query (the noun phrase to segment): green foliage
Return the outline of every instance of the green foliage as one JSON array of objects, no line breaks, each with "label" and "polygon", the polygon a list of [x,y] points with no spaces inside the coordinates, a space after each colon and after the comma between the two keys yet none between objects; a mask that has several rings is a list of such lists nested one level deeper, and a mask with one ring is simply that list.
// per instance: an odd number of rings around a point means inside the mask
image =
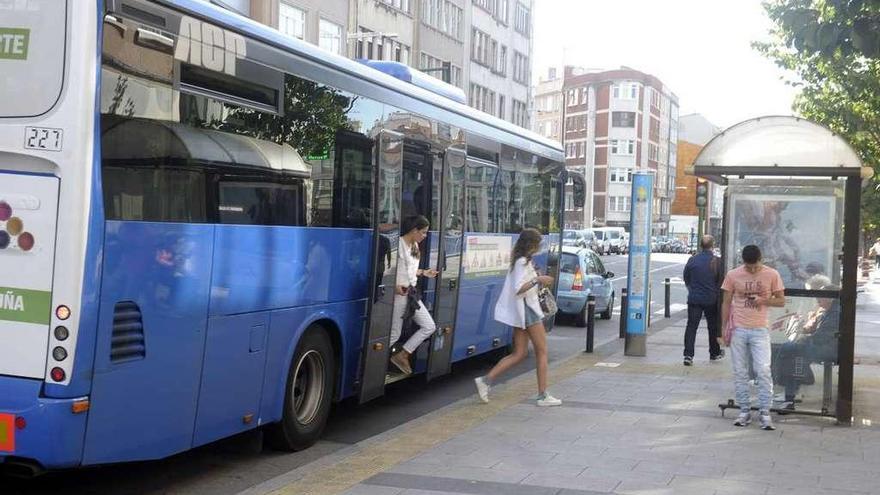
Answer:
[{"label": "green foliage", "polygon": [[[866,165],[874,167],[876,173],[880,161],[880,0],[769,0],[764,3],[765,9],[775,26],[771,33],[772,39],[768,42],[754,44],[755,48],[783,68],[795,74],[787,83],[800,89],[793,108],[806,118],[827,126],[851,144]],[[862,218],[864,231],[872,236],[880,232],[880,193],[875,177],[873,186],[864,192],[863,199]]]}]

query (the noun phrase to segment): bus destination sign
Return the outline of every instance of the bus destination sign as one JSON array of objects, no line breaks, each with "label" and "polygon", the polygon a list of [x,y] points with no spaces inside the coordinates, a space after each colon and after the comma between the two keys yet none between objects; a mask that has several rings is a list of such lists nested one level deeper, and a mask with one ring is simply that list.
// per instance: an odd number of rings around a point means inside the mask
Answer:
[{"label": "bus destination sign", "polygon": [[30,30],[22,28],[6,28],[0,27],[0,59],[26,60],[28,55],[28,50],[30,38]]}]

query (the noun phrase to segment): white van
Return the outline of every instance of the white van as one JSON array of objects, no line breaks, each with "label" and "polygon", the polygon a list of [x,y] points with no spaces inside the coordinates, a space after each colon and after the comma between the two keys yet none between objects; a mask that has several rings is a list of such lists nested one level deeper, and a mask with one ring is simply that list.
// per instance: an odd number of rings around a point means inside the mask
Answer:
[{"label": "white van", "polygon": [[616,253],[617,254],[625,254],[628,249],[628,237],[627,233],[623,227],[602,227],[592,229],[600,241],[600,254]]}]

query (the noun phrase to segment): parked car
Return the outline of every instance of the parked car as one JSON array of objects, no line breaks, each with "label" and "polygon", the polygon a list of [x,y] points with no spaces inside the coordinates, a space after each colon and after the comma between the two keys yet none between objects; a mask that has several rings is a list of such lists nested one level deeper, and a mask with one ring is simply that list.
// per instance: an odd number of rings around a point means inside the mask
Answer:
[{"label": "parked car", "polygon": [[599,246],[599,242],[593,230],[591,229],[585,229],[580,231],[583,237],[586,242],[588,248],[589,248],[595,252],[598,252]]},{"label": "parked car", "polygon": [[565,230],[563,233],[562,242],[563,246],[584,247],[588,247],[587,241],[585,240],[581,231],[573,230]]},{"label": "parked car", "polygon": [[590,249],[567,247],[563,247],[560,262],[560,271],[557,302],[560,313],[574,316],[576,326],[585,327],[587,323],[587,297],[592,294],[596,299],[595,311],[604,319],[611,319],[614,305],[615,294],[611,281],[615,274],[607,271],[598,255]]},{"label": "parked car", "polygon": [[591,230],[594,234],[596,241],[596,247],[592,249],[599,255],[605,255],[610,253],[610,239],[607,231],[602,228],[595,228]]}]

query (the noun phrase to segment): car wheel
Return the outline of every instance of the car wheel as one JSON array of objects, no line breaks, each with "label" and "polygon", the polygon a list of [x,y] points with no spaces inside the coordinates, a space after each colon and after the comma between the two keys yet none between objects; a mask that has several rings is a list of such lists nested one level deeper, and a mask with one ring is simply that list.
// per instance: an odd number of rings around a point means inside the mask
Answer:
[{"label": "car wheel", "polygon": [[614,292],[612,292],[608,305],[605,311],[603,311],[600,315],[602,319],[609,320],[612,318],[613,309],[614,305]]},{"label": "car wheel", "polygon": [[335,381],[335,356],[329,336],[323,328],[315,327],[306,332],[299,343],[288,374],[281,422],[268,426],[266,441],[271,447],[280,450],[296,451],[308,448],[318,440],[325,426],[329,415]]}]

